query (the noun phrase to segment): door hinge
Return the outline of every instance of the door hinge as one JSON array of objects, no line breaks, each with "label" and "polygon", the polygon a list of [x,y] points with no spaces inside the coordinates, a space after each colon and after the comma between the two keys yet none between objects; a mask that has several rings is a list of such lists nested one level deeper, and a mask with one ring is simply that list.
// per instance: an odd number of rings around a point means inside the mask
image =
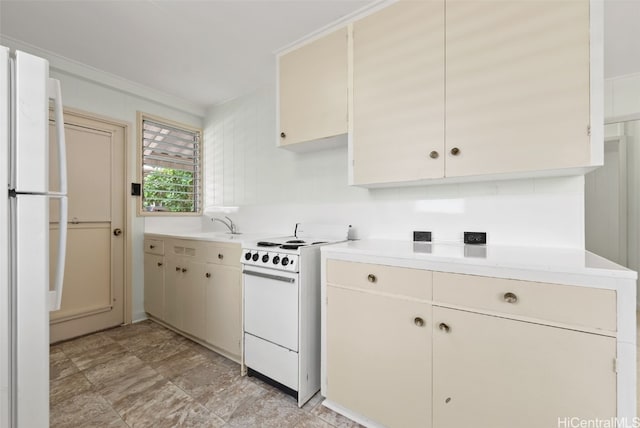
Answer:
[{"label": "door hinge", "polygon": [[589,124],[587,127],[587,135],[590,136],[591,136],[591,127]]},{"label": "door hinge", "polygon": [[613,369],[614,373],[618,373],[618,365],[617,358],[614,358],[613,361]]}]

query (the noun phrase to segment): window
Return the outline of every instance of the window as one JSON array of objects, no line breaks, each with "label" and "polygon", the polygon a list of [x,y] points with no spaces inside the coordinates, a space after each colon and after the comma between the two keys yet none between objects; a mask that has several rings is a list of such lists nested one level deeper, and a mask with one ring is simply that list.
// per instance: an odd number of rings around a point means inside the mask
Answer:
[{"label": "window", "polygon": [[201,130],[138,112],[138,131],[140,135],[142,195],[139,213],[147,215],[156,214],[169,215],[179,213],[201,214],[201,191],[202,187],[201,164],[202,151],[201,136]]}]

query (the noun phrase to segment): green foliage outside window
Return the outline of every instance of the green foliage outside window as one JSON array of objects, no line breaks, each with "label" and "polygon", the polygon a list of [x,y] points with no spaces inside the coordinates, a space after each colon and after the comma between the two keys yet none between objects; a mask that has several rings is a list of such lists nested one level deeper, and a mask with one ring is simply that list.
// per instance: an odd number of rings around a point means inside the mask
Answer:
[{"label": "green foliage outside window", "polygon": [[144,178],[143,193],[143,206],[146,211],[194,212],[196,211],[194,196],[195,193],[193,173],[189,171],[180,170],[168,168],[155,168],[154,170],[147,173]]}]

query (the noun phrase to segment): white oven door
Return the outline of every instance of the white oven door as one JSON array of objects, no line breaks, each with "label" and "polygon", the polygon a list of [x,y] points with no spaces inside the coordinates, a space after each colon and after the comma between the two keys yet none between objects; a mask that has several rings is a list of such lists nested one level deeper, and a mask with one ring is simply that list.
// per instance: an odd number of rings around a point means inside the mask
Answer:
[{"label": "white oven door", "polygon": [[243,271],[244,299],[244,331],[260,338],[297,352],[298,348],[298,274],[247,266]]}]

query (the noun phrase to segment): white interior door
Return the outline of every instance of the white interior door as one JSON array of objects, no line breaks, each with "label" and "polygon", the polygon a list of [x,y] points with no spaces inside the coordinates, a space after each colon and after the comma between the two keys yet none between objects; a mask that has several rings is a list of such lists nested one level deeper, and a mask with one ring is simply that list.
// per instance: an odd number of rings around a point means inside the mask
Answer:
[{"label": "white interior door", "polygon": [[[124,131],[122,127],[65,112],[65,129],[67,144],[69,215],[64,287],[61,308],[50,315],[51,343],[119,325],[124,321]],[[51,208],[50,229],[51,233],[50,248],[51,258],[55,261],[58,224],[57,209],[53,200]],[[50,170],[50,187],[55,191],[57,184],[57,174],[53,166]],[[52,165],[56,165],[55,152],[51,151]],[[55,139],[55,133],[50,131],[50,140]]]},{"label": "white interior door", "polygon": [[585,227],[586,249],[619,264],[624,266],[628,266],[627,249],[627,159],[626,142],[624,137],[614,137],[605,139],[604,165],[585,176]]}]

